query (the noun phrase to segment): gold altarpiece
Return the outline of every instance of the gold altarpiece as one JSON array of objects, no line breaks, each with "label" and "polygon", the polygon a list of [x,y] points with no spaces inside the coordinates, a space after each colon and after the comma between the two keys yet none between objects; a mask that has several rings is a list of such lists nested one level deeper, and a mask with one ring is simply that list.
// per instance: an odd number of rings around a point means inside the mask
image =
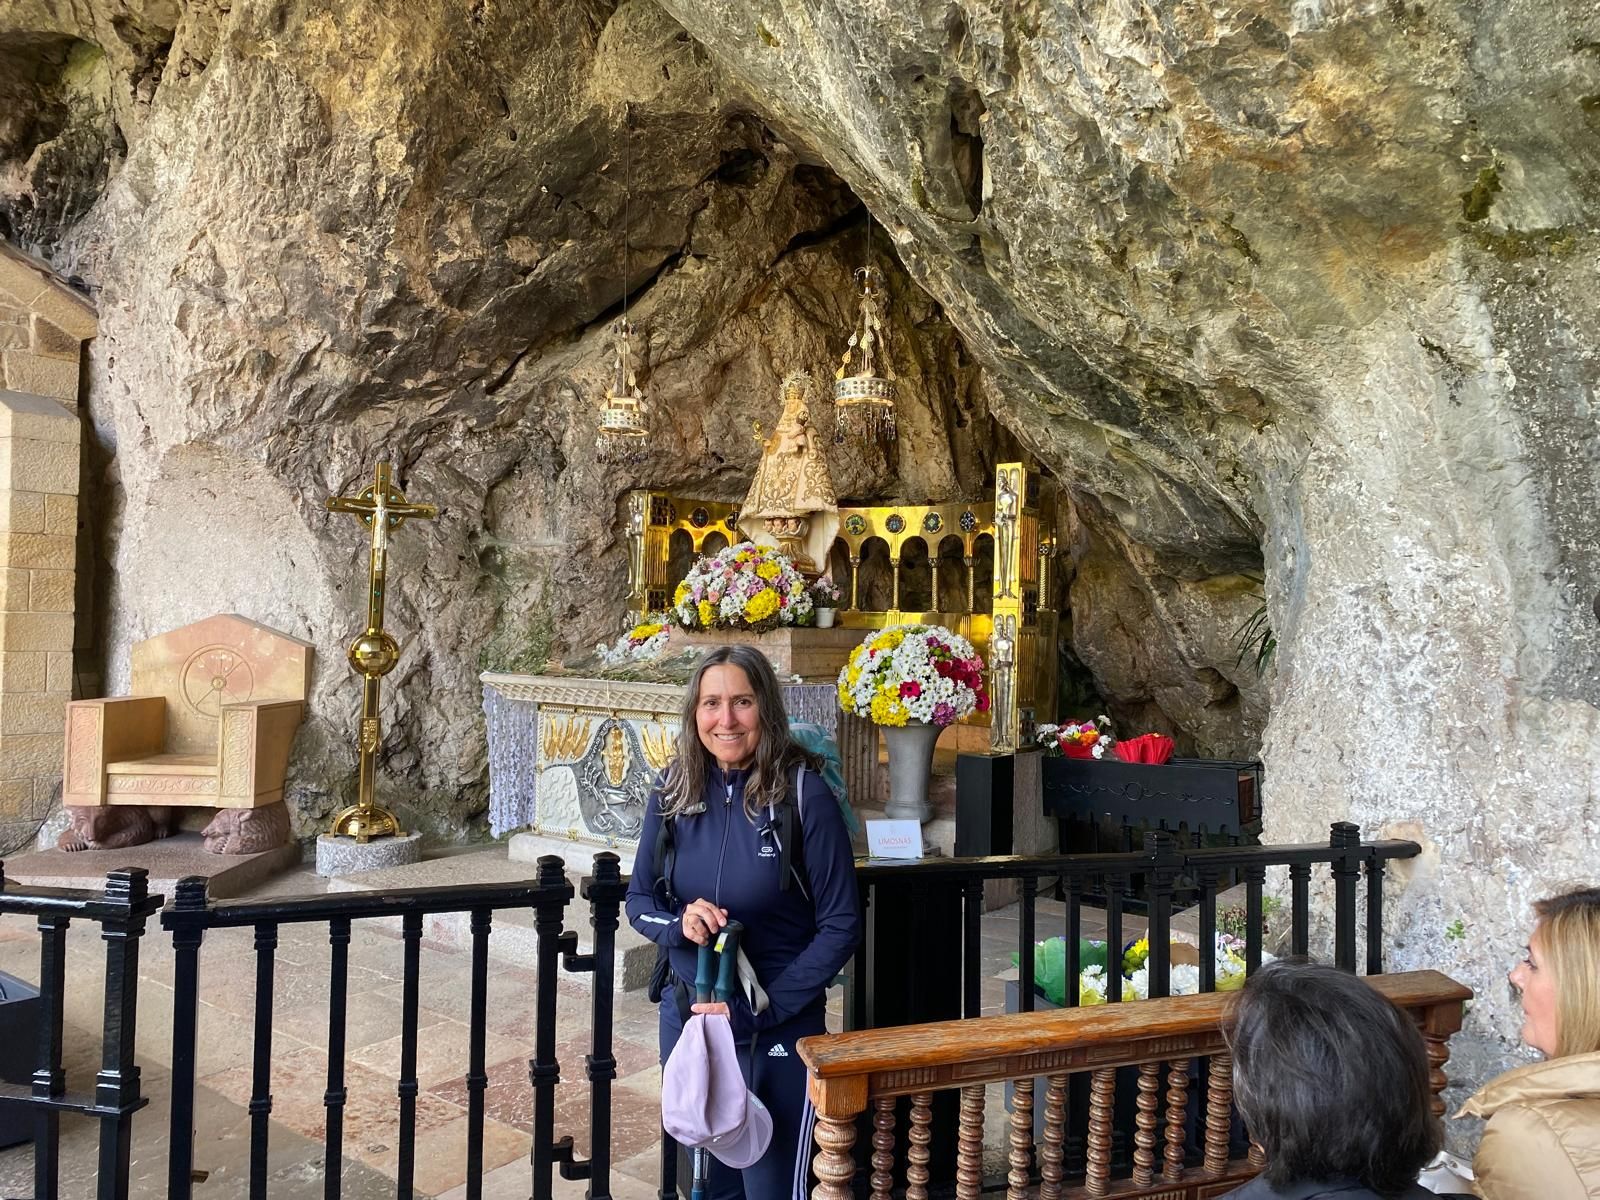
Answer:
[{"label": "gold altarpiece", "polygon": [[[989,714],[974,714],[966,723],[989,728],[991,749],[1004,752],[1031,738],[1034,725],[1054,719],[1057,690],[1057,606],[1055,569],[1056,494],[1053,482],[1022,462],[997,465],[993,500],[977,503],[840,506],[840,529],[831,558],[835,581],[843,587],[850,608],[839,613],[838,624],[865,630],[913,621],[942,624],[972,641],[989,666],[989,685],[994,704]],[[697,558],[740,540],[735,505],[643,489],[629,493],[629,609],[635,616],[667,609],[672,593]]]}]

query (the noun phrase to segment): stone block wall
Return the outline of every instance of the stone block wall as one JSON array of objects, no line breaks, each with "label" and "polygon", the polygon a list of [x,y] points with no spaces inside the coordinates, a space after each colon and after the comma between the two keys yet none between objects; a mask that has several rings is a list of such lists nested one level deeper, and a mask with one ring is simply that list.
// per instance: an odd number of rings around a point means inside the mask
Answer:
[{"label": "stone block wall", "polygon": [[96,333],[96,318],[88,304],[38,262],[0,243],[0,846],[16,846],[27,838],[58,802],[62,773],[65,707],[72,694],[80,432],[77,404],[82,343]]}]

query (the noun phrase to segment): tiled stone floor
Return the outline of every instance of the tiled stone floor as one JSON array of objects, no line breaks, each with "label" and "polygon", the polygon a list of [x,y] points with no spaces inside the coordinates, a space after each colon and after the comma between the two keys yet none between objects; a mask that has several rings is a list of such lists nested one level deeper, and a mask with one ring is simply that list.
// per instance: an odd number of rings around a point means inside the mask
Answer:
[{"label": "tiled stone floor", "polygon": [[[325,926],[282,926],[275,974],[269,1170],[271,1200],[310,1200],[323,1195],[327,1026]],[[247,1196],[255,958],[249,929],[209,933],[201,954],[195,1153],[196,1200],[233,1200]],[[355,1200],[393,1195],[398,1152],[395,1089],[400,1050],[401,943],[395,931],[356,924],[349,959],[343,1195]],[[422,947],[415,1188],[420,1196],[465,1197],[468,955],[426,940]],[[486,1042],[489,1080],[484,1137],[484,1196],[489,1200],[526,1200],[532,1099],[526,1073],[533,1039],[533,971],[491,959]],[[613,1196],[620,1200],[654,1198],[658,1159],[660,1073],[656,1058],[656,1015],[641,991],[617,996],[614,1030],[618,1074],[612,1098]],[[156,927],[143,940],[138,1006],[140,1083],[151,1104],[135,1118],[131,1196],[143,1200],[166,1196],[173,955],[165,932]],[[87,1087],[98,1064],[104,973],[103,943],[81,922],[69,937],[66,1001],[68,1087]],[[578,1154],[588,1154],[588,1086],[581,1076],[590,1019],[588,990],[565,978],[558,981],[559,1059],[568,1075],[558,1086],[556,1131],[573,1134]],[[987,914],[983,928],[985,1013],[1000,1012],[1018,931],[1014,906]],[[62,1117],[63,1200],[85,1200],[94,1194],[97,1128],[85,1118]],[[0,918],[0,970],[31,981],[38,979],[38,941],[30,921]],[[32,1148],[21,1146],[0,1152],[0,1198],[32,1195]],[[305,867],[254,891],[254,897],[323,891],[324,883]],[[1061,930],[1060,904],[1039,902],[1038,937]],[[990,1099],[991,1147],[1003,1145],[998,1087]],[[556,1179],[556,1196],[580,1198],[588,1185]],[[836,993],[829,1027],[840,1027]]]}]

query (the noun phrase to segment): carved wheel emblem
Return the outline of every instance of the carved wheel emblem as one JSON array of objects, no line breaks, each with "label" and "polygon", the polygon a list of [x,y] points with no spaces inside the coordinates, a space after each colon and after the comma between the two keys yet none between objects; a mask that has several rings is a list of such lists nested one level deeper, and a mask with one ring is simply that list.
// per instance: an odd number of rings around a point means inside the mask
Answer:
[{"label": "carved wheel emblem", "polygon": [[212,645],[196,651],[184,665],[181,675],[183,695],[192,710],[207,716],[220,717],[223,705],[249,701],[254,687],[253,673],[248,663],[231,647]]}]

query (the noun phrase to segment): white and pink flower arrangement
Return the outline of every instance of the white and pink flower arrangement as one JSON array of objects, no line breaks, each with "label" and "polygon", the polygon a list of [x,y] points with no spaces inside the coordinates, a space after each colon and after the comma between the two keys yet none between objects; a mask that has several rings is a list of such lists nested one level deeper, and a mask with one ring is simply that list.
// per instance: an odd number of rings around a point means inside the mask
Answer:
[{"label": "white and pink flower arrangement", "polygon": [[1039,724],[1036,730],[1036,740],[1045,750],[1047,754],[1082,759],[1088,758],[1101,759],[1114,747],[1115,740],[1111,733],[1109,717],[1102,715],[1095,721],[1071,722],[1064,724]]},{"label": "white and pink flower arrangement", "polygon": [[811,597],[815,608],[838,608],[842,598],[842,588],[832,580],[826,577],[820,577],[811,586]]},{"label": "white and pink flower arrangement", "polygon": [[669,638],[666,613],[651,613],[612,643],[597,643],[596,650],[603,666],[613,667],[635,662],[644,662],[656,659],[665,651]]},{"label": "white and pink flower arrangement", "polygon": [[699,558],[675,592],[672,617],[685,629],[736,629],[763,632],[779,626],[799,624],[812,613],[813,605],[807,582],[788,557],[774,549],[744,542],[725,548],[713,556]]},{"label": "white and pink flower arrangement", "polygon": [[838,679],[839,701],[844,712],[868,717],[878,725],[903,726],[912,721],[944,727],[976,711],[987,712],[991,702],[982,680],[983,662],[970,642],[942,626],[906,623],[884,629],[866,638],[854,651]]}]

